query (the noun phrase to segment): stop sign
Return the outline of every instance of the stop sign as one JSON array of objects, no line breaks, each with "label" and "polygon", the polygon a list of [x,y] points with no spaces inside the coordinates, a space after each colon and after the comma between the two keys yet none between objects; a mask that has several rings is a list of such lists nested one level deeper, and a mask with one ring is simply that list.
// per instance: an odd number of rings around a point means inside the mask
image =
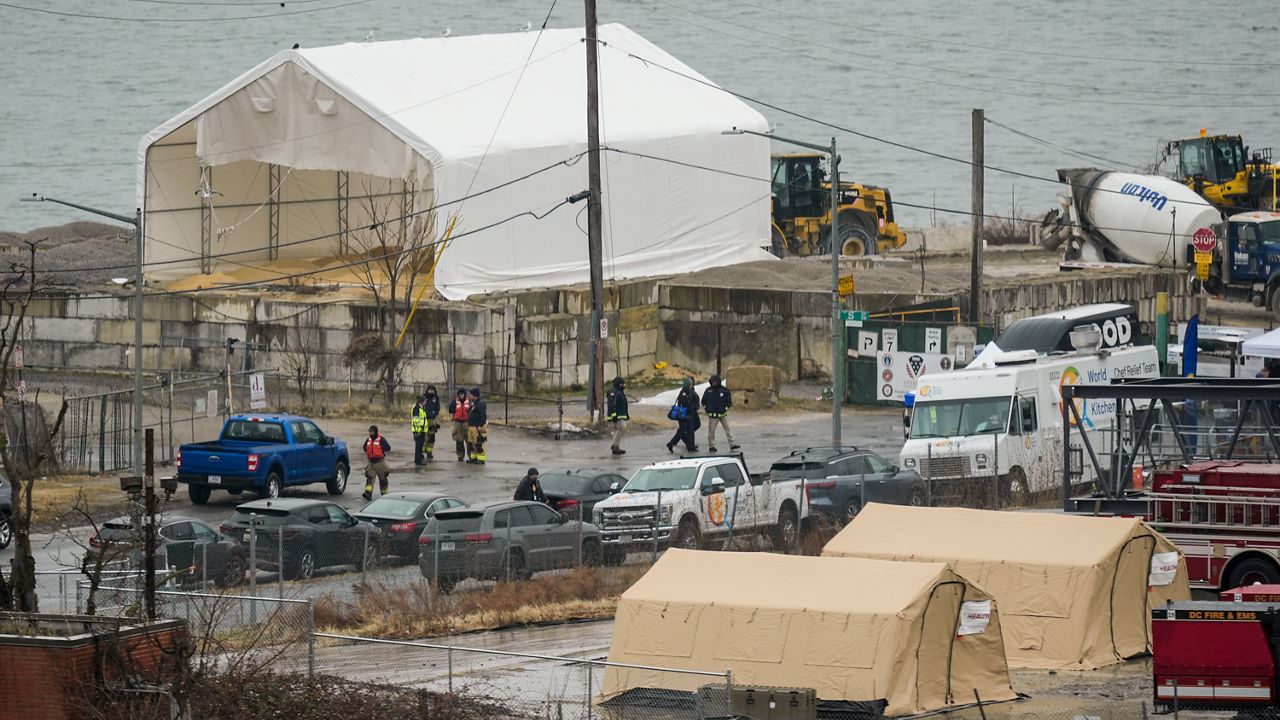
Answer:
[{"label": "stop sign", "polygon": [[1192,244],[1195,250],[1203,252],[1211,252],[1216,248],[1217,242],[1217,237],[1213,230],[1209,228],[1200,228],[1194,232],[1192,239]]}]

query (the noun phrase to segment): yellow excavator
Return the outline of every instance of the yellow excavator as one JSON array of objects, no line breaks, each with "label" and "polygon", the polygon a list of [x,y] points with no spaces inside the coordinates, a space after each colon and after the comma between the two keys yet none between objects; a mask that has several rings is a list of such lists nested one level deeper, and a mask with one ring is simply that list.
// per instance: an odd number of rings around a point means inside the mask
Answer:
[{"label": "yellow excavator", "polygon": [[[816,153],[778,153],[771,156],[772,198],[772,229],[771,252],[779,257],[817,255],[830,253],[831,184],[822,165],[823,155]],[[896,222],[889,189],[841,180],[837,212],[838,222],[836,246],[843,255],[860,255],[876,253],[898,248],[905,244],[906,236]]]},{"label": "yellow excavator", "polygon": [[1270,148],[1252,150],[1244,145],[1240,135],[1209,135],[1206,129],[1201,129],[1199,137],[1171,142],[1166,145],[1163,158],[1176,157],[1177,165],[1175,177],[1221,210],[1230,213],[1257,210],[1277,211],[1277,184],[1280,179],[1280,166],[1272,163],[1272,152]]}]

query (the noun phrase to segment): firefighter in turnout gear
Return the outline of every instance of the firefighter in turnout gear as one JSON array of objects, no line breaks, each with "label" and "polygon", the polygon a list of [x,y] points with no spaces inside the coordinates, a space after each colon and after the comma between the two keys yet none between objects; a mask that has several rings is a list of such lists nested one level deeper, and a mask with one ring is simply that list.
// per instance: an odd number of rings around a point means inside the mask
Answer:
[{"label": "firefighter in turnout gear", "polygon": [[732,406],[731,392],[722,383],[721,378],[718,374],[714,374],[710,377],[709,386],[703,394],[701,400],[703,408],[708,417],[708,446],[710,452],[716,452],[715,442],[717,425],[721,426],[732,450],[737,450],[741,447],[734,439],[732,432],[727,422],[727,414]]},{"label": "firefighter in turnout gear", "polygon": [[470,408],[467,421],[469,453],[468,462],[483,465],[486,461],[485,445],[487,440],[487,406],[480,396],[480,390],[477,386],[471,390]]},{"label": "firefighter in turnout gear", "polygon": [[427,460],[433,459],[436,437],[441,425],[440,417],[441,403],[436,387],[429,383],[424,394],[423,399],[427,422],[425,444],[425,455]]},{"label": "firefighter in turnout gear", "polygon": [[468,420],[471,404],[465,389],[459,388],[448,406],[448,410],[452,418],[452,437],[455,442],[457,461],[465,461],[468,456]]},{"label": "firefighter in turnout gear", "polygon": [[625,380],[621,377],[615,377],[607,394],[607,421],[613,424],[611,451],[613,455],[621,455],[626,453],[620,446],[621,441],[626,432],[629,418],[628,400],[625,391]]},{"label": "firefighter in turnout gear", "polygon": [[364,487],[363,498],[367,501],[372,499],[374,477],[377,477],[381,495],[386,495],[389,490],[389,477],[390,469],[385,457],[391,448],[387,440],[380,435],[377,426],[369,426],[369,435],[364,442],[363,448],[367,458],[367,462],[364,473],[366,481]]}]

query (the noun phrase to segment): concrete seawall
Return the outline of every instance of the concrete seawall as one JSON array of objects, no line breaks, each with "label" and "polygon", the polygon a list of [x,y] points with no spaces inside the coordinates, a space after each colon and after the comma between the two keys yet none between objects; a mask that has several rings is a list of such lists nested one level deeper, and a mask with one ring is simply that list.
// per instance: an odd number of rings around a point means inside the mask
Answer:
[{"label": "concrete seawall", "polygon": [[[739,364],[778,365],[785,379],[829,377],[831,357],[831,294],[826,289],[759,289],[707,286],[676,278],[629,280],[609,285],[604,299],[608,326],[606,375],[629,375],[662,360],[705,374]],[[289,353],[313,355],[320,384],[344,385],[355,371],[343,364],[343,353],[354,337],[378,329],[377,311],[371,302],[320,300],[301,295],[205,293],[197,297],[172,295],[147,298],[144,314],[142,365],[149,372],[219,371],[224,367],[226,338],[242,341],[233,369],[285,367]],[[477,385],[496,375],[483,364],[510,364],[519,385],[544,387],[587,383],[590,354],[590,294],[585,285],[488,295],[479,302],[426,302],[419,308],[405,337],[405,382],[444,382],[452,360],[458,382]],[[984,321],[1000,328],[1021,317],[1096,302],[1129,302],[1138,306],[1141,321],[1152,322],[1156,292],[1171,294],[1171,321],[1184,321],[1200,307],[1184,272],[1145,269],[1068,273],[989,281],[983,292]],[[131,297],[42,297],[31,308],[23,329],[27,364],[75,370],[119,370],[133,367]],[[937,302],[966,310],[968,293],[860,292],[847,300],[847,308],[875,312],[916,303]]]}]

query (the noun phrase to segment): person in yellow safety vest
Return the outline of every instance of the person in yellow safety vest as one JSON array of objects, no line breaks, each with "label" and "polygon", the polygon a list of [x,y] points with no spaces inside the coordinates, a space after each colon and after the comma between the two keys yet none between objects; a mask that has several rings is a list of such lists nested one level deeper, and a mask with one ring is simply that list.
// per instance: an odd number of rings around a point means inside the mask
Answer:
[{"label": "person in yellow safety vest", "polygon": [[613,424],[611,451],[613,455],[622,455],[626,453],[620,446],[621,441],[626,432],[629,418],[628,398],[625,393],[625,380],[621,377],[615,377],[607,394],[607,421]]},{"label": "person in yellow safety vest", "polygon": [[425,406],[425,395],[420,395],[411,412],[411,430],[414,441],[414,466],[421,466],[425,464],[424,450],[428,421]]},{"label": "person in yellow safety vest", "polygon": [[469,455],[468,446],[468,420],[471,404],[465,389],[459,388],[448,406],[448,410],[452,419],[452,437],[455,442],[457,461],[465,461]]},{"label": "person in yellow safety vest", "polygon": [[381,495],[386,495],[389,490],[389,475],[390,469],[385,457],[391,448],[387,440],[380,435],[377,426],[369,426],[369,435],[364,442],[363,449],[367,458],[367,463],[364,471],[366,482],[364,487],[363,498],[367,501],[372,500],[373,485],[374,477],[378,479]]},{"label": "person in yellow safety vest", "polygon": [[470,447],[468,462],[476,464],[484,464],[486,460],[485,444],[487,439],[487,406],[480,396],[480,389],[476,387],[470,391],[471,398],[468,419],[468,443]]}]

